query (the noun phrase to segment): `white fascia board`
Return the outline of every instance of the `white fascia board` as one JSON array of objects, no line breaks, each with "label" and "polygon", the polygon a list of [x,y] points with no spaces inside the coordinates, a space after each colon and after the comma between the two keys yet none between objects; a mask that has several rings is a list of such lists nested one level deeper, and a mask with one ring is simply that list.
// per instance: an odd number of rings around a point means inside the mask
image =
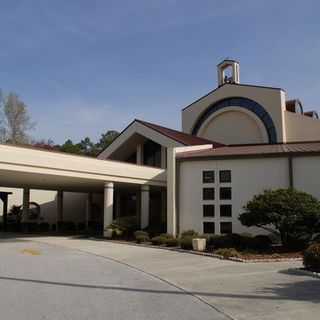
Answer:
[{"label": "white fascia board", "polygon": [[108,160],[104,160],[61,153],[31,149],[27,148],[3,145],[0,145],[0,172],[32,173],[36,175],[46,175],[65,176],[77,178],[82,178],[99,181],[113,181],[143,184],[145,183],[159,185],[166,183],[166,173],[164,169],[155,168]]},{"label": "white fascia board", "polygon": [[127,140],[135,134],[138,134],[148,139],[152,140],[160,145],[168,148],[171,147],[179,147],[184,145],[160,133],[155,130],[148,127],[137,121],[135,121],[124,131],[118,137],[114,142],[101,153],[98,155],[98,159],[106,159],[110,157],[119,147],[126,143]]},{"label": "white fascia board", "polygon": [[191,146],[179,147],[175,148],[175,153],[177,154],[182,152],[197,151],[201,150],[212,149],[213,147],[213,145],[211,144],[208,144],[204,145],[199,145]]}]

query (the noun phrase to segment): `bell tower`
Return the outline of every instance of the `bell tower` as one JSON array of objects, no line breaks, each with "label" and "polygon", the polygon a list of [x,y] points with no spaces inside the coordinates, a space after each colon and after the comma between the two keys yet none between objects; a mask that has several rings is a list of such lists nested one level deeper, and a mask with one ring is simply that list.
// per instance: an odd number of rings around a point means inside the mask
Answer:
[{"label": "bell tower", "polygon": [[240,79],[239,62],[234,60],[226,59],[217,65],[218,77],[218,85],[221,86],[227,83],[239,84],[240,83]]}]

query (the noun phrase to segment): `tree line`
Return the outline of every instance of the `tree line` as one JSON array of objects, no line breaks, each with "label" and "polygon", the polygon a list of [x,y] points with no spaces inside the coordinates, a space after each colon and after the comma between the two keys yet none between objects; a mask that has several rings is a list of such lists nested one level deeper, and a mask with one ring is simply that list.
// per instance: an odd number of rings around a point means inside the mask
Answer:
[{"label": "tree line", "polygon": [[30,114],[29,114],[27,105],[22,101],[16,93],[11,92],[6,95],[0,90],[0,143],[4,143],[20,145],[30,145],[49,150],[55,150],[70,153],[91,156],[96,156],[108,146],[120,134],[114,130],[109,130],[102,134],[97,142],[93,142],[88,136],[78,142],[74,143],[71,139],[67,139],[62,145],[55,144],[53,140],[35,140],[30,136],[30,131],[35,128],[36,124],[31,118]]}]

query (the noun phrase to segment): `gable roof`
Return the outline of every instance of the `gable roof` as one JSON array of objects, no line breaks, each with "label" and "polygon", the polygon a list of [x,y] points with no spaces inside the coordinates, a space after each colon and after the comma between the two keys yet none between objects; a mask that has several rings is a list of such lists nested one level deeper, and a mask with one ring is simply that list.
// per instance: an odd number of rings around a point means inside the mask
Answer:
[{"label": "gable roof", "polygon": [[184,160],[193,159],[214,158],[226,158],[249,157],[277,156],[286,155],[320,154],[320,141],[311,141],[309,142],[295,142],[275,144],[269,144],[235,145],[224,146],[216,149],[209,149],[196,151],[182,152],[177,155],[177,158]]},{"label": "gable roof", "polygon": [[98,155],[98,158],[108,158],[115,152],[124,146],[129,139],[136,134],[140,135],[146,138],[154,141],[163,146],[168,147],[194,146],[197,145],[211,145],[214,147],[219,147],[224,145],[219,143],[175,130],[152,123],[137,119],[136,119],[130,123],[111,144]]},{"label": "gable roof", "polygon": [[196,136],[172,129],[155,124],[147,122],[142,120],[137,119],[134,121],[136,121],[170,138],[186,146],[202,145],[207,144],[212,144],[214,148],[215,147],[223,146],[223,144],[206,139],[202,138]]},{"label": "gable roof", "polygon": [[207,97],[216,91],[220,89],[225,86],[232,86],[245,87],[249,87],[266,89],[275,90],[279,90],[285,92],[285,90],[281,88],[277,87],[265,86],[260,85],[256,85],[237,83],[224,83],[224,84],[212,90],[208,93],[199,98],[182,109],[182,111],[186,110],[187,109],[203,99]]}]

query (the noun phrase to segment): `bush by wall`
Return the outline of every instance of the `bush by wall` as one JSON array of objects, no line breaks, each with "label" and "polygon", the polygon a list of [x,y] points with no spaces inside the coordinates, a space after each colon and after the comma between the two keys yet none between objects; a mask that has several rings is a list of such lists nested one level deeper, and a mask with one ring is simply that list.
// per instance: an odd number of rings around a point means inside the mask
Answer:
[{"label": "bush by wall", "polygon": [[162,236],[155,236],[157,237],[153,237],[151,240],[152,244],[155,245],[165,245],[166,243],[167,238]]},{"label": "bush by wall", "polygon": [[192,250],[193,248],[192,241],[194,237],[192,236],[183,236],[185,237],[181,237],[179,243],[180,241],[180,245],[182,249],[188,250]]},{"label": "bush by wall", "polygon": [[226,235],[214,235],[208,238],[208,246],[213,248],[214,250],[218,249],[231,248],[235,248],[238,250],[248,250],[261,251],[261,252],[270,250],[272,243],[269,237],[265,235],[260,235],[253,237],[249,235],[233,234]]},{"label": "bush by wall", "polygon": [[149,236],[147,232],[140,230],[134,232],[134,236],[137,243],[141,243],[149,241]]},{"label": "bush by wall", "polygon": [[174,238],[167,238],[165,242],[166,246],[171,247],[175,247],[179,246],[179,243],[178,239]]}]

